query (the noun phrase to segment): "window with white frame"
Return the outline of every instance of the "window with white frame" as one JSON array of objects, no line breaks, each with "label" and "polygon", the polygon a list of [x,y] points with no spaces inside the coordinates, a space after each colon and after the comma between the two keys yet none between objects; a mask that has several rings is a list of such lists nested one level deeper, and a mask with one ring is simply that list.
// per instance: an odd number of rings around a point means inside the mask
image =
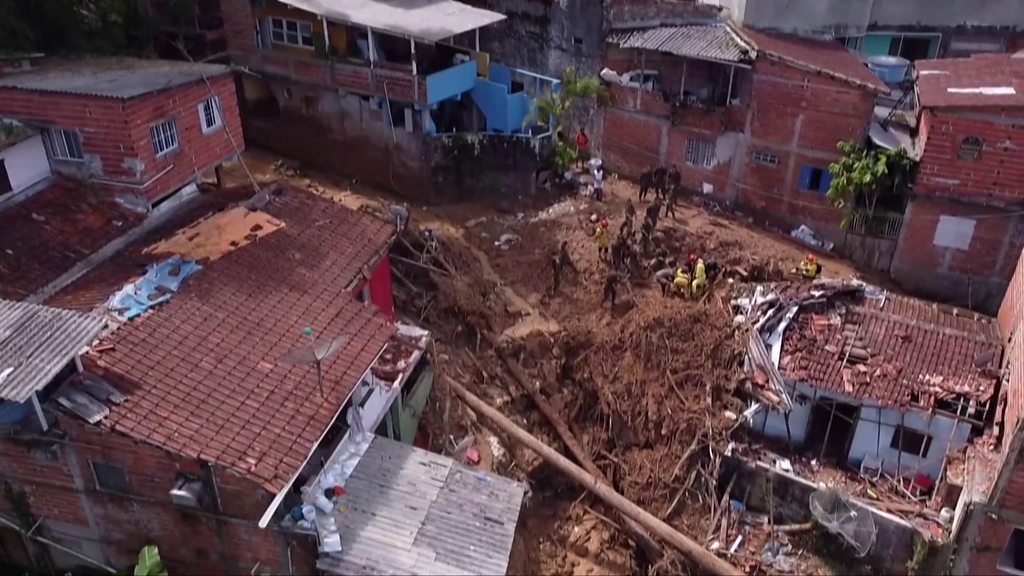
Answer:
[{"label": "window with white frame", "polygon": [[222,119],[220,111],[219,97],[212,97],[199,104],[198,109],[200,120],[203,133],[209,133],[222,125]]},{"label": "window with white frame", "polygon": [[155,125],[150,128],[150,134],[154,152],[158,157],[178,148],[178,137],[174,120],[169,120]]},{"label": "window with white frame", "polygon": [[762,151],[753,151],[752,157],[754,161],[760,164],[768,166],[777,166],[779,163],[779,159],[778,155],[770,152]]},{"label": "window with white frame", "polygon": [[80,138],[76,131],[61,129],[48,129],[43,132],[43,138],[51,157],[58,160],[82,160],[83,156]]},{"label": "window with white frame", "polygon": [[303,48],[314,48],[313,32],[311,23],[287,19],[271,17],[269,19],[272,42],[285,45]]},{"label": "window with white frame", "polygon": [[688,138],[685,153],[685,160],[688,165],[708,168],[713,167],[716,153],[715,141],[695,138]]}]

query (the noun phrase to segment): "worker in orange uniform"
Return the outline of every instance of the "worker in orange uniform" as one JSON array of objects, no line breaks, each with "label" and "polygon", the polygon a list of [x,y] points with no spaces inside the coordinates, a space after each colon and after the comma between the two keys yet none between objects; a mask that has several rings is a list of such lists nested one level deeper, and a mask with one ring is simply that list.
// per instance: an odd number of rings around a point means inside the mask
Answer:
[{"label": "worker in orange uniform", "polygon": [[606,260],[607,258],[611,240],[609,229],[609,223],[607,219],[603,219],[600,223],[595,232],[595,243],[597,244],[599,259]]},{"label": "worker in orange uniform", "polygon": [[817,278],[821,270],[821,266],[817,263],[815,255],[809,253],[799,266],[799,272],[804,278],[813,279]]}]

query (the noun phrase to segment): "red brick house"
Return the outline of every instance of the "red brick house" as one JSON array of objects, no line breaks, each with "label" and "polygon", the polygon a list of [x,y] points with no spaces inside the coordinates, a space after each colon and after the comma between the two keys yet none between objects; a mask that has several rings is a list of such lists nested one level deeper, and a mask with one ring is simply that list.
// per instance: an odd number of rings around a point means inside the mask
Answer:
[{"label": "red brick house", "polygon": [[[56,315],[60,309],[87,312],[83,317],[117,317],[90,351],[63,366],[53,381],[0,382],[0,482],[12,490],[0,502],[0,563],[45,571],[97,566],[121,569],[132,564],[142,545],[157,543],[171,573],[312,574],[318,553],[314,532],[283,528],[281,522],[299,501],[299,491],[349,438],[349,428],[378,432],[409,443],[409,401],[428,395],[433,378],[421,360],[426,344],[418,331],[393,323],[388,255],[393,226],[304,191],[280,187],[241,203],[233,191],[200,195],[179,207],[171,217],[49,298],[41,314]],[[159,278],[179,277],[168,300],[134,318],[111,304],[111,295],[131,286],[133,294],[148,294],[145,280]],[[195,261],[201,266],[186,278],[181,273]],[[170,254],[182,259],[170,269],[164,266]],[[310,356],[321,357],[322,380]],[[13,349],[4,344],[0,364]]]},{"label": "red brick house", "polygon": [[71,62],[43,62],[39,67],[0,76],[0,117],[11,118],[40,131],[52,172],[82,181],[98,189],[107,190],[145,210],[198,179],[201,174],[240,154],[244,146],[233,77],[228,67],[221,65],[152,60],[98,58]]},{"label": "red brick house", "polygon": [[920,61],[916,65],[920,149],[924,149],[891,271],[894,278],[908,289],[994,312],[1016,265],[1016,257],[1024,246],[1024,169],[1019,144],[1024,137],[1024,59],[1007,55],[978,55],[970,58]]},{"label": "red brick house", "polygon": [[1003,406],[1001,442],[987,459],[976,457],[957,512],[953,532],[956,544],[952,565],[954,574],[1018,574],[1024,572],[1024,427],[1024,332],[1024,252],[1018,251],[1016,269],[999,310],[998,323],[1005,345],[1003,360]]},{"label": "red brick house", "polygon": [[604,110],[603,154],[611,169],[634,178],[647,167],[678,165],[686,188],[724,202],[735,202],[774,222],[792,227],[807,224],[824,237],[837,236],[839,216],[823,197],[830,183],[829,164],[838,158],[836,143],[842,139],[864,140],[871,122],[875,96],[888,90],[882,82],[840,44],[713,23],[616,30],[609,35],[605,66],[620,74],[644,70],[644,81],[612,81],[613,106]]}]

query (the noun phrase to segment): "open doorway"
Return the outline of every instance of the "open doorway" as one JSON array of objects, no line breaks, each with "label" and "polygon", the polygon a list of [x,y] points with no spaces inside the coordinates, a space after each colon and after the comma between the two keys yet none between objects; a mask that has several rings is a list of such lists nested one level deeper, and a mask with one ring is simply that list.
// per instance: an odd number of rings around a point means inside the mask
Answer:
[{"label": "open doorway", "polygon": [[817,402],[812,406],[808,431],[810,440],[807,445],[813,456],[818,459],[842,463],[846,461],[859,414],[859,406],[824,399]]}]

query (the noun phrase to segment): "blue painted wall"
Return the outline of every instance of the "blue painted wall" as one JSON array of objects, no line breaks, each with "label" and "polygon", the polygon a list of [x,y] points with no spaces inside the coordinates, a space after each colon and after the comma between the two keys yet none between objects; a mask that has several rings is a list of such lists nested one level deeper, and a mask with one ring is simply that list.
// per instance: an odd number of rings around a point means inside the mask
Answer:
[{"label": "blue painted wall", "polygon": [[477,76],[477,63],[472,60],[426,76],[426,83],[428,104],[432,105],[447,99],[461,95],[473,89]]}]

